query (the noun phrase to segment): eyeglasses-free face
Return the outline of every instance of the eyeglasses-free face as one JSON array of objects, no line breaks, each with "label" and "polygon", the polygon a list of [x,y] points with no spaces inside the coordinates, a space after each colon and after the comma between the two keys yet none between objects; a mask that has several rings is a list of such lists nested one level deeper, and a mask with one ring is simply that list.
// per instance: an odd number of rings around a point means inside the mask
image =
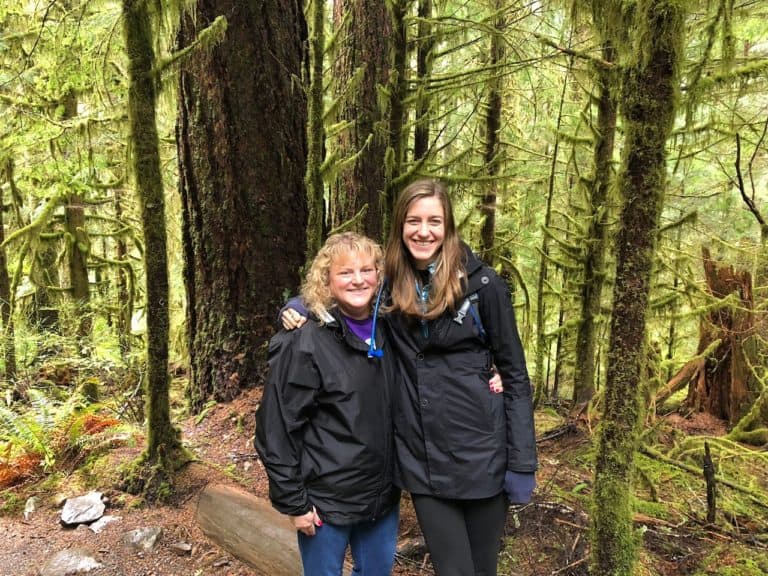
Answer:
[{"label": "eyeglasses-free face", "polygon": [[427,196],[414,201],[409,207],[405,217],[402,234],[403,241],[417,268],[424,269],[435,260],[443,244],[445,232],[445,216],[442,204],[439,198],[435,196]]},{"label": "eyeglasses-free face", "polygon": [[329,289],[340,310],[345,316],[357,320],[363,320],[369,317],[371,313],[371,303],[376,291],[378,280],[374,256],[363,253],[351,252],[336,257],[331,263],[329,274]]}]

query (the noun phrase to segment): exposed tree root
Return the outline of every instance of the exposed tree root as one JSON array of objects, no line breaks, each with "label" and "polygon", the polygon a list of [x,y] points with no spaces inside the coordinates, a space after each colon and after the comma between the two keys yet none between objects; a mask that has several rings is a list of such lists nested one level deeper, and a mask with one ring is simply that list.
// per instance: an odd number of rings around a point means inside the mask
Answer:
[{"label": "exposed tree root", "polygon": [[177,447],[169,451],[162,447],[153,458],[145,452],[134,461],[125,466],[119,488],[124,491],[136,495],[141,495],[143,499],[149,502],[167,502],[174,493],[174,481],[175,473],[184,466],[195,459],[191,453],[182,447]]}]

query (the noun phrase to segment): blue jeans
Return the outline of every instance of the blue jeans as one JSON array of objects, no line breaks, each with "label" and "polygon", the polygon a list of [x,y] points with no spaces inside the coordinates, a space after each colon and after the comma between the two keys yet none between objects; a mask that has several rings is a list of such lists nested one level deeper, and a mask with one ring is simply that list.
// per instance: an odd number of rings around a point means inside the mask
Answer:
[{"label": "blue jeans", "polygon": [[350,546],[354,564],[353,576],[389,576],[393,567],[399,520],[399,507],[396,506],[392,511],[374,522],[364,522],[348,526],[336,526],[325,523],[317,528],[314,536],[308,536],[298,531],[298,542],[301,555],[304,576],[341,576],[346,548]]}]

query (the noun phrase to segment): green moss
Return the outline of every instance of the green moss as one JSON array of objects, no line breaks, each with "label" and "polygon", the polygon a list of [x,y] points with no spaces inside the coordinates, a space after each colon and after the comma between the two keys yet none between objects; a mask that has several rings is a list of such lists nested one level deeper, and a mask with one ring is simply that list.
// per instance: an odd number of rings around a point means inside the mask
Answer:
[{"label": "green moss", "polygon": [[557,428],[565,423],[565,418],[559,414],[556,410],[550,407],[545,407],[537,409],[535,422],[538,435]]},{"label": "green moss", "polygon": [[498,557],[498,574],[514,574],[519,567],[521,560],[519,554],[521,551],[520,543],[517,538],[509,537],[504,539],[501,551]]},{"label": "green moss", "polygon": [[24,510],[25,500],[12,490],[8,489],[0,492],[0,516],[15,516],[19,514]]},{"label": "green moss", "polygon": [[725,546],[718,546],[700,562],[700,567],[692,576],[764,576],[768,571],[768,553],[748,548],[732,543]]},{"label": "green moss", "polygon": [[634,510],[637,512],[653,518],[665,520],[672,522],[679,519],[675,509],[669,506],[668,502],[652,502],[635,498],[634,503]]}]

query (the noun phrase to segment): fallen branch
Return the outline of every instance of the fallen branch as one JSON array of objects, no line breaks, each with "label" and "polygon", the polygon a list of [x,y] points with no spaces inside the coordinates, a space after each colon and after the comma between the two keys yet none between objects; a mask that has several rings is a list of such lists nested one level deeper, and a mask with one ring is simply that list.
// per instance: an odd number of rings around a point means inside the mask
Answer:
[{"label": "fallen branch", "polygon": [[659,406],[674,393],[688,385],[691,380],[702,377],[706,359],[715,352],[718,347],[722,343],[722,339],[716,339],[707,346],[703,351],[692,358],[657,392],[654,398],[655,405]]},{"label": "fallen branch", "polygon": [[656,406],[662,405],[664,401],[675,393],[689,384],[690,380],[700,373],[704,365],[704,360],[700,358],[694,358],[686,363],[665,385],[665,386],[658,391],[654,399]]},{"label": "fallen branch", "polygon": [[570,422],[565,424],[547,432],[543,434],[537,439],[537,443],[541,443],[572,433],[576,432],[577,428],[574,422]]},{"label": "fallen branch", "polygon": [[[740,492],[745,495],[751,500],[758,505],[768,509],[768,500],[766,500],[766,494],[762,491],[756,491],[736,483],[721,476],[716,474],[714,479],[721,484]],[[644,446],[640,448],[640,452],[650,457],[684,470],[696,476],[701,476],[701,469],[683,462],[671,459],[660,452],[648,446]]]},{"label": "fallen branch", "polygon": [[550,576],[555,576],[566,572],[582,564],[588,560],[584,557],[565,566],[561,568],[550,573]]}]

